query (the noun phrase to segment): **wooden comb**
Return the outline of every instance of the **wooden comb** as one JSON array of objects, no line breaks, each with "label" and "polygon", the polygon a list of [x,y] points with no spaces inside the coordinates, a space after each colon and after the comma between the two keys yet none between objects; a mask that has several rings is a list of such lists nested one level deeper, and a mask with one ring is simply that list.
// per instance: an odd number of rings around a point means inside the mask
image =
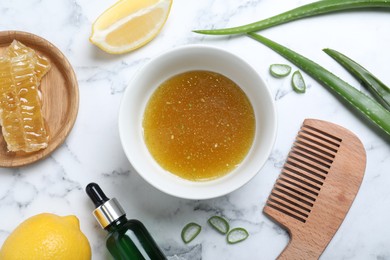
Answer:
[{"label": "wooden comb", "polygon": [[348,130],[335,124],[320,120],[306,119],[303,124],[281,172],[264,208],[264,213],[287,229],[291,239],[284,251],[279,255],[279,259],[318,259],[338,229],[346,215],[357,193],[363,178],[366,164],[366,155],[363,145],[355,135]]}]

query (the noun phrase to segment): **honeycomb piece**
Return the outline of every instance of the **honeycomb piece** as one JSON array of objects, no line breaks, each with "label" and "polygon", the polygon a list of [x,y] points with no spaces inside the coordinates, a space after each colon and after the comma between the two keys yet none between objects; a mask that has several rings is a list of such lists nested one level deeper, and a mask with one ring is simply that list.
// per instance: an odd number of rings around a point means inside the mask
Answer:
[{"label": "honeycomb piece", "polygon": [[0,57],[0,122],[2,126],[2,133],[4,138],[7,143],[7,147],[9,151],[16,151],[33,152],[47,147],[48,143],[48,134],[42,114],[38,87],[39,83],[35,74],[36,57],[31,52],[11,58],[9,57]]},{"label": "honeycomb piece", "polygon": [[35,58],[35,71],[38,82],[40,82],[44,75],[49,71],[51,66],[49,61],[46,57],[39,55],[32,49],[26,46],[20,42],[16,40],[14,40],[11,44],[6,50],[6,55],[10,58],[25,54],[32,53]]}]

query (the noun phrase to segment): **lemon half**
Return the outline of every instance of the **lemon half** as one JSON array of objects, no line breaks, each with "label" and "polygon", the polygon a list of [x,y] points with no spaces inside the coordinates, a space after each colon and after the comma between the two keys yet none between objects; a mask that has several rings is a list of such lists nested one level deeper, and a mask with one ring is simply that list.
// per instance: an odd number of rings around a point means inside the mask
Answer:
[{"label": "lemon half", "polygon": [[125,53],[138,48],[151,41],[160,32],[168,17],[173,0],[121,0],[108,9],[97,19],[93,25],[90,41],[97,46],[108,53],[117,54]]}]

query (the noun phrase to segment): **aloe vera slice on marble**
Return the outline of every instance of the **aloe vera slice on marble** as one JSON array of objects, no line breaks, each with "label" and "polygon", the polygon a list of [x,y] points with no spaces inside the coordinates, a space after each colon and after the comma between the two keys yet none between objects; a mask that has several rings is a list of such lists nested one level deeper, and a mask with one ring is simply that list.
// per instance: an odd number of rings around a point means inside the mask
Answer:
[{"label": "aloe vera slice on marble", "polygon": [[260,35],[253,33],[248,33],[248,36],[265,45],[281,55],[311,76],[317,81],[342,98],[348,104],[358,111],[371,121],[387,134],[390,136],[390,112],[373,99],[358,90],[333,74],[321,66],[307,58],[287,48]]},{"label": "aloe vera slice on marble", "polygon": [[269,18],[252,23],[236,27],[222,29],[200,30],[194,30],[193,32],[202,34],[219,35],[223,35],[240,34],[259,31],[268,28],[300,19],[327,13],[337,12],[356,9],[369,8],[390,8],[390,0],[323,0],[301,6],[283,13],[273,16]]},{"label": "aloe vera slice on marble", "polygon": [[386,109],[390,111],[390,88],[382,82],[374,75],[359,64],[345,55],[335,50],[327,48],[327,49],[322,50],[334,59],[347,70],[367,88],[376,100],[382,104]]},{"label": "aloe vera slice on marble", "polygon": [[213,216],[208,219],[208,223],[216,230],[220,233],[223,234],[227,234],[230,228],[229,224],[228,224],[227,220],[219,216]]},{"label": "aloe vera slice on marble", "polygon": [[290,74],[291,70],[291,66],[290,66],[286,64],[272,64],[270,67],[270,74],[275,77],[277,78],[281,78],[286,76]]},{"label": "aloe vera slice on marble", "polygon": [[243,228],[235,228],[228,232],[226,239],[228,243],[231,244],[235,244],[244,240],[248,238],[249,237],[249,233]]},{"label": "aloe vera slice on marble", "polygon": [[305,93],[306,91],[306,85],[302,75],[299,70],[298,70],[293,73],[291,82],[293,89],[296,93]]},{"label": "aloe vera slice on marble", "polygon": [[186,224],[182,230],[181,235],[183,242],[187,244],[196,238],[201,231],[201,227],[199,224],[192,222],[187,224]]}]

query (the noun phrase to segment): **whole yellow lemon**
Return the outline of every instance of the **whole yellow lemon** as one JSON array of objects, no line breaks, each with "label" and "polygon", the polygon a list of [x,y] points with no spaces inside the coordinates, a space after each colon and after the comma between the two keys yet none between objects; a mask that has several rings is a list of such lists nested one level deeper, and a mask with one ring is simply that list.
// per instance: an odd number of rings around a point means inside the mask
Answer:
[{"label": "whole yellow lemon", "polygon": [[48,259],[65,260],[78,260],[91,259],[91,250],[90,245],[85,235],[81,232],[78,218],[72,215],[63,217],[48,213],[44,213],[33,216],[21,223],[8,237],[5,241],[0,251],[0,260],[35,259],[44,260]]}]

